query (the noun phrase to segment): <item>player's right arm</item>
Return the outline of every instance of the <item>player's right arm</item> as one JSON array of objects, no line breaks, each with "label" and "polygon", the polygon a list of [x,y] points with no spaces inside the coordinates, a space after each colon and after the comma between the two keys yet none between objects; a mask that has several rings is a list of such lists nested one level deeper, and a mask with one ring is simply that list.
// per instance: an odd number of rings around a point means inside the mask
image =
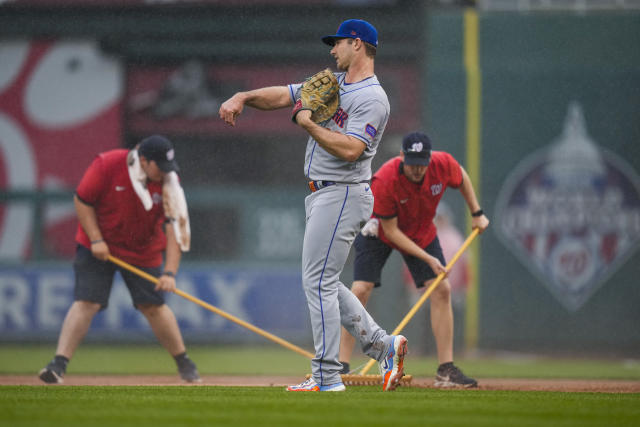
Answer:
[{"label": "player's right arm", "polygon": [[334,156],[348,162],[355,162],[362,154],[366,147],[365,143],[361,140],[352,136],[343,134],[326,128],[319,125],[311,120],[311,111],[307,110],[302,110],[296,116],[296,121],[298,125],[305,129],[314,140],[324,149],[329,153]]},{"label": "player's right arm", "polygon": [[289,89],[285,86],[272,86],[244,92],[238,92],[222,104],[219,110],[219,116],[229,125],[235,126],[235,120],[242,112],[245,105],[262,110],[273,110],[282,108],[292,106],[293,102],[290,96]]},{"label": "player's right arm", "polygon": [[393,217],[389,218],[380,218],[380,224],[387,239],[404,253],[411,255],[426,262],[429,265],[436,275],[443,273],[447,273],[446,269],[437,258],[429,254],[409,238],[398,226],[398,222],[397,217]]},{"label": "player's right arm", "polygon": [[79,222],[91,242],[91,251],[93,256],[103,261],[107,261],[109,254],[109,249],[103,238],[102,234],[98,225],[97,216],[93,207],[80,200],[77,195],[74,195],[74,204],[78,219]]}]

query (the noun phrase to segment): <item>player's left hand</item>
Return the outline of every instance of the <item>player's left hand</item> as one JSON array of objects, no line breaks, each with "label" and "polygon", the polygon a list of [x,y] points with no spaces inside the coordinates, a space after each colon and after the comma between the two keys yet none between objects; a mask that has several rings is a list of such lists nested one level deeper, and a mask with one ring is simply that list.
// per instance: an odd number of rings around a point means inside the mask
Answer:
[{"label": "player's left hand", "polygon": [[155,288],[156,291],[174,292],[176,289],[176,285],[175,278],[171,276],[165,275],[163,275],[159,277],[159,278]]}]

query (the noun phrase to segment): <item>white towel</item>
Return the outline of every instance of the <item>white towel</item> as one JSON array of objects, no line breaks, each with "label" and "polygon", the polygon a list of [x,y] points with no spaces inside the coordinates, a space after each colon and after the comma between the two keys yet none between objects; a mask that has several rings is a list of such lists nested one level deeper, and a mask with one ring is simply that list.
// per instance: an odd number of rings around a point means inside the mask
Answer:
[{"label": "white towel", "polygon": [[153,206],[153,202],[150,194],[147,188],[146,181],[147,183],[147,177],[145,173],[141,168],[137,150],[135,149],[128,152],[127,160],[129,176],[134,190],[144,206],[145,210],[149,211]]},{"label": "white towel", "polygon": [[172,171],[165,175],[163,186],[163,204],[165,215],[171,221],[178,244],[183,252],[188,252],[190,248],[190,225],[187,205],[184,192],[179,182],[178,176],[176,172]]},{"label": "white towel", "polygon": [[[179,182],[178,175],[173,171],[166,174],[163,180],[163,187],[162,191],[163,205],[165,215],[170,221],[173,227],[176,239],[182,251],[186,252],[190,250],[190,225],[187,205],[184,192]],[[147,180],[147,176],[141,167],[137,151],[134,149],[129,152],[127,159],[129,176],[134,190],[144,206],[145,210],[149,211],[153,206],[153,201],[146,184]]]}]

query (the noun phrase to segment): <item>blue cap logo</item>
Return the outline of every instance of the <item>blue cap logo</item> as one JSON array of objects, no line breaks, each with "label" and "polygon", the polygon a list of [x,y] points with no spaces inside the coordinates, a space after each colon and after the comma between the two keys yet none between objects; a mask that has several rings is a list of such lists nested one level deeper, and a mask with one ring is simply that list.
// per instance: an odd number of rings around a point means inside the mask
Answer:
[{"label": "blue cap logo", "polygon": [[336,39],[349,38],[356,39],[354,38],[359,38],[363,41],[377,47],[378,43],[378,37],[376,28],[366,21],[357,19],[351,19],[343,22],[339,27],[335,35],[329,35],[322,38],[323,42],[331,46],[335,44]]}]

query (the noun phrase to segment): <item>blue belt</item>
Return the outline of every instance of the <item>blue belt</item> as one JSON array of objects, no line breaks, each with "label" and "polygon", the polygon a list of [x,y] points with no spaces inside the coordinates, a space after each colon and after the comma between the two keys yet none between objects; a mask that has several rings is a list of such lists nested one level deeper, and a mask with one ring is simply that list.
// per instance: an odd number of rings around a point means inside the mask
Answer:
[{"label": "blue belt", "polygon": [[326,187],[336,185],[336,182],[332,181],[319,180],[317,181],[309,181],[308,184],[309,188],[312,193]]}]

